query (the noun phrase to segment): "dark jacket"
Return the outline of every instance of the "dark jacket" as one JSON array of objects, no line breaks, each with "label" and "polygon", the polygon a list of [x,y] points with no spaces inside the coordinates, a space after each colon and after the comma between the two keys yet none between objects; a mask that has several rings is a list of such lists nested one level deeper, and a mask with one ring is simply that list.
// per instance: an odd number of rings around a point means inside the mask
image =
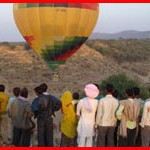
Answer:
[{"label": "dark jacket", "polygon": [[32,108],[32,112],[33,112],[35,117],[37,118],[50,117],[54,114],[54,112],[59,110],[61,107],[61,101],[57,98],[51,95],[45,95],[43,94],[33,100],[31,108]]}]

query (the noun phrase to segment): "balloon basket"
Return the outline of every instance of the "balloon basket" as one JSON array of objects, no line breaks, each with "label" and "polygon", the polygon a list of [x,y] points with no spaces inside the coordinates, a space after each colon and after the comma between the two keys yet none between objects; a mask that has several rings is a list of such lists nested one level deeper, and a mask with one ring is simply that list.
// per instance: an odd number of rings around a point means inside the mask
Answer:
[{"label": "balloon basket", "polygon": [[53,72],[52,75],[52,80],[55,81],[59,81],[59,77],[58,72]]}]

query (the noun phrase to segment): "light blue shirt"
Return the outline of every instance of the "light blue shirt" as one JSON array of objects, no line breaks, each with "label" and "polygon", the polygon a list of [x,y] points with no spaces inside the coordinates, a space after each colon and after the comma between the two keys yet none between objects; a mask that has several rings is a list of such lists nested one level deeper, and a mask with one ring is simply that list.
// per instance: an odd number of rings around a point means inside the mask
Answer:
[{"label": "light blue shirt", "polygon": [[9,116],[10,118],[10,108],[12,104],[17,98],[16,96],[12,96],[14,97],[10,97],[8,101],[6,112],[7,111],[8,118]]}]

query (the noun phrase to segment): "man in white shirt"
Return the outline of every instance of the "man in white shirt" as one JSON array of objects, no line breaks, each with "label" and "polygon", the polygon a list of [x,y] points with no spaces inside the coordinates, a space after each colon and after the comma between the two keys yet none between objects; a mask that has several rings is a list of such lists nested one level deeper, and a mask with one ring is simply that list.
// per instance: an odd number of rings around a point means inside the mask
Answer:
[{"label": "man in white shirt", "polygon": [[[97,113],[96,120],[95,128],[98,128],[98,133],[97,146],[105,146],[105,143],[107,143],[107,146],[114,146],[114,133],[117,120],[116,115],[115,117],[115,112],[118,106],[118,100],[112,96],[113,91],[114,89],[113,85],[109,84],[107,84],[106,87],[106,96],[99,101]],[[107,137],[107,139],[105,138]],[[106,139],[106,142],[105,140]]]}]

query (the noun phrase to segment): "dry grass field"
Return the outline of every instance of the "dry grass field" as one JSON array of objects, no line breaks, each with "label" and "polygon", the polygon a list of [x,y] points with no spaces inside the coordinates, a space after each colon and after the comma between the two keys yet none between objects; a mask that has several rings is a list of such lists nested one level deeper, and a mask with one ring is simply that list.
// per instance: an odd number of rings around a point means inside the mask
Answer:
[{"label": "dry grass field", "polygon": [[12,93],[12,88],[16,86],[22,87],[26,87],[30,90],[29,96],[31,100],[35,95],[33,89],[42,82],[46,82],[49,86],[49,92],[59,97],[60,97],[62,93],[66,90],[77,91],[82,91],[85,84],[90,83],[99,83],[111,75],[115,74],[124,73],[132,79],[137,80],[143,84],[149,86],[150,84],[150,60],[146,60],[141,62],[129,62],[127,61],[119,64],[113,57],[109,56],[105,56],[93,49],[85,45],[83,45],[77,53],[72,57],[63,65],[59,66],[56,70],[59,76],[58,81],[53,80],[52,72],[45,62],[39,58],[37,56],[32,50],[25,50],[23,46],[16,46],[15,50],[5,46],[0,46],[0,79],[1,83],[5,84],[6,86],[7,93],[11,95]]}]

